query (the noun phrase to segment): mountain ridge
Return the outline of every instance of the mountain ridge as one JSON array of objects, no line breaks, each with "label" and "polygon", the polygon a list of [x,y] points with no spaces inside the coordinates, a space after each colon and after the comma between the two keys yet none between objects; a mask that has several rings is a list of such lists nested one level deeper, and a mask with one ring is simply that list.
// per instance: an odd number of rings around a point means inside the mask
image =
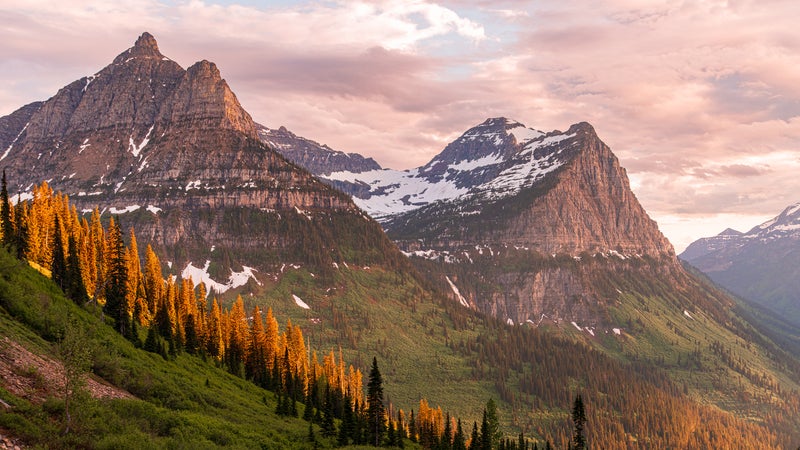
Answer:
[{"label": "mountain ridge", "polygon": [[699,269],[717,283],[739,296],[767,308],[788,320],[795,325],[800,325],[800,282],[800,271],[796,270],[800,260],[800,202],[786,207],[777,216],[754,227],[745,233],[724,231],[715,236],[699,239],[688,246],[680,257]]}]

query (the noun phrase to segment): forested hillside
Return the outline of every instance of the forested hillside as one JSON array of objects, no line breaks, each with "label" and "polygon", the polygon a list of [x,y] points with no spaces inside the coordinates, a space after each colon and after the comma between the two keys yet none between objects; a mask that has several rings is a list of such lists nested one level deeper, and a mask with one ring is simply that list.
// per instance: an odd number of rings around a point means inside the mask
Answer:
[{"label": "forested hillside", "polygon": [[[717,371],[716,360],[737,364],[736,352],[721,346],[716,357],[698,347],[695,353],[678,354],[676,365],[690,374],[684,383],[677,383],[655,363],[625,352],[626,341],[620,341],[622,359],[594,349],[568,328],[536,329],[525,326],[509,326],[487,318],[452,301],[429,294],[435,291],[380,268],[341,269],[325,281],[304,270],[293,271],[268,288],[262,300],[238,298],[225,306],[189,281],[163,275],[157,254],[146,248],[142,270],[134,231],[123,232],[117,219],[79,215],[66,198],[40,185],[33,200],[2,208],[3,240],[22,260],[2,251],[2,333],[11,340],[67,362],[70,357],[55,350],[76,338],[89,343],[90,353],[82,370],[132,394],[136,399],[90,401],[84,394],[73,397],[43,388],[39,399],[4,389],[2,399],[11,406],[0,415],[0,423],[28,443],[122,448],[139,439],[163,447],[175,442],[196,442],[199,447],[223,445],[276,448],[311,448],[311,434],[323,447],[373,442],[369,430],[370,417],[381,417],[380,443],[414,445],[413,439],[426,448],[448,448],[460,441],[458,421],[466,443],[473,427],[482,440],[482,412],[491,396],[498,395],[498,424],[510,447],[525,443],[563,448],[573,439],[572,400],[580,393],[586,406],[586,437],[591,447],[792,448],[798,408],[797,393],[782,390],[786,383],[761,376],[763,387],[757,404],[772,403],[775,411],[747,419],[696,403],[696,383],[709,381],[722,392],[733,378],[709,376]],[[285,319],[283,330],[269,308],[288,293],[314,301],[314,310],[297,307]],[[370,412],[370,383],[377,378],[386,394],[382,409]],[[58,437],[65,429],[64,414],[71,400],[70,432]],[[53,284],[24,266],[26,261],[57,283]],[[506,448],[506,440],[497,438],[494,448]],[[333,283],[339,292],[320,293]],[[36,378],[37,368],[26,368],[30,378]],[[448,405],[449,413],[434,404]],[[612,283],[634,283],[623,278]]]}]

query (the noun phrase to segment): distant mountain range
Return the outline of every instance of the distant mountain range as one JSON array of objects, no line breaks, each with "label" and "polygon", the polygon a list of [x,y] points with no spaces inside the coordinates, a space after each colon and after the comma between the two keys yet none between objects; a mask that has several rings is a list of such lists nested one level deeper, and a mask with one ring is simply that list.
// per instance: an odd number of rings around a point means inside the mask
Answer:
[{"label": "distant mountain range", "polygon": [[800,203],[785,208],[778,216],[744,233],[729,228],[715,236],[699,239],[687,247],[680,257],[704,272],[713,280],[737,295],[768,308],[796,325],[800,325]]}]

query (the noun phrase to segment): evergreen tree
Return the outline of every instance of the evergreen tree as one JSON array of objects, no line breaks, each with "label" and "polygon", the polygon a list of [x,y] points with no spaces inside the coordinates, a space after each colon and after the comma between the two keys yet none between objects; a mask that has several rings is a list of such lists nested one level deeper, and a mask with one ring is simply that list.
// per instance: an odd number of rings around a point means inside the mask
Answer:
[{"label": "evergreen tree", "polygon": [[397,438],[395,432],[395,428],[394,423],[390,420],[388,425],[387,434],[387,444],[389,447],[393,447],[397,446]]},{"label": "evergreen tree", "polygon": [[309,421],[309,432],[308,436],[309,442],[313,443],[316,447],[317,442],[316,441],[316,437],[313,430],[313,423]]},{"label": "evergreen tree", "polygon": [[487,412],[484,408],[481,427],[480,446],[478,447],[482,450],[492,450],[492,438],[489,432],[489,424],[487,414]]},{"label": "evergreen tree", "polygon": [[13,244],[17,251],[17,259],[23,259],[26,257],[28,251],[29,231],[27,216],[27,203],[22,201],[20,196],[18,196],[14,217],[15,217],[15,231]]},{"label": "evergreen tree", "polygon": [[0,236],[2,236],[0,243],[6,246],[10,246],[13,242],[14,232],[13,225],[11,219],[11,203],[8,195],[6,173],[4,168],[2,178],[2,184],[0,188]]},{"label": "evergreen tree", "polygon": [[458,419],[455,433],[453,439],[452,450],[466,450],[465,438],[464,436],[461,419]]},{"label": "evergreen tree", "polygon": [[413,409],[412,409],[410,414],[409,425],[409,439],[413,442],[417,442],[417,426],[415,417]]},{"label": "evergreen tree", "polygon": [[148,333],[144,345],[144,350],[154,353],[159,353],[161,349],[161,343],[156,331],[155,326],[151,326],[148,331]]},{"label": "evergreen tree", "polygon": [[68,254],[66,264],[66,285],[64,289],[67,296],[80,306],[86,303],[89,299],[88,293],[84,282],[78,245],[75,237],[70,235],[68,242]]},{"label": "evergreen tree", "polygon": [[336,436],[336,430],[334,422],[334,416],[333,397],[329,385],[326,385],[323,407],[322,430],[323,436],[328,437]]},{"label": "evergreen tree", "polygon": [[109,253],[107,261],[107,276],[105,292],[106,303],[103,310],[115,320],[116,329],[125,336],[129,335],[130,316],[126,307],[127,281],[127,268],[124,243],[120,226],[112,218],[109,225],[108,234],[108,249]]},{"label": "evergreen tree", "polygon": [[384,418],[385,414],[385,410],[383,402],[383,393],[382,378],[377,363],[376,357],[374,357],[372,366],[369,377],[367,397],[368,440],[369,444],[375,446],[381,446],[385,430]]},{"label": "evergreen tree", "polygon": [[[304,401],[305,405],[304,412],[302,419],[306,421],[312,422],[314,418],[314,407],[311,393],[313,389],[309,389]],[[316,382],[313,383],[316,385]]]},{"label": "evergreen tree", "polygon": [[52,255],[52,259],[50,268],[51,272],[51,278],[64,292],[66,283],[67,272],[66,265],[66,257],[64,251],[64,245],[59,215],[55,215],[54,224],[54,231]]},{"label": "evergreen tree", "polygon": [[480,438],[478,430],[477,422],[473,422],[473,427],[471,435],[470,442],[469,450],[480,450],[481,446]]},{"label": "evergreen tree", "polygon": [[497,407],[493,399],[489,399],[486,405],[486,413],[488,428],[488,434],[492,447],[494,448],[498,447],[503,437],[500,429]]},{"label": "evergreen tree", "polygon": [[342,419],[337,440],[337,444],[341,446],[348,445],[353,433],[354,425],[354,416],[352,406],[352,402],[348,394],[344,397]]},{"label": "evergreen tree", "polygon": [[573,441],[575,450],[585,450],[586,446],[586,440],[584,434],[584,429],[586,421],[586,417],[583,403],[581,395],[579,393],[575,399],[572,411],[572,418],[574,425],[574,434]]},{"label": "evergreen tree", "polygon": [[441,443],[440,448],[443,450],[451,450],[452,446],[452,433],[453,435],[451,421],[449,413],[446,414],[446,415],[443,433],[441,437]]}]

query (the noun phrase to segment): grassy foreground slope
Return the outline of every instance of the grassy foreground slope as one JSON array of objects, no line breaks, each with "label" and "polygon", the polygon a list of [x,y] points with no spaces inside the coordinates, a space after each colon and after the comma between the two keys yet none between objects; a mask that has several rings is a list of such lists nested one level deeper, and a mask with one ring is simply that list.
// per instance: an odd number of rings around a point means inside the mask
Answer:
[{"label": "grassy foreground slope", "polygon": [[[136,348],[101,320],[99,312],[81,308],[65,298],[53,283],[0,248],[0,357],[5,357],[10,347],[22,347],[49,360],[59,361],[55,347],[67,326],[82,330],[86,345],[92,352],[91,367],[92,377],[132,395],[126,399],[98,399],[85,394],[76,396],[72,408],[72,425],[69,433],[64,435],[64,403],[61,389],[45,377],[44,368],[36,365],[17,368],[17,376],[31,380],[33,388],[21,393],[13,393],[6,378],[0,384],[0,398],[8,407],[0,407],[0,429],[5,436],[12,436],[30,446],[53,448],[219,448],[264,448],[275,449],[310,448],[308,423],[299,419],[280,417],[275,414],[276,402],[274,395],[197,357],[180,354],[172,361]],[[321,448],[332,447],[334,442],[321,438],[317,428],[316,437]]]}]

